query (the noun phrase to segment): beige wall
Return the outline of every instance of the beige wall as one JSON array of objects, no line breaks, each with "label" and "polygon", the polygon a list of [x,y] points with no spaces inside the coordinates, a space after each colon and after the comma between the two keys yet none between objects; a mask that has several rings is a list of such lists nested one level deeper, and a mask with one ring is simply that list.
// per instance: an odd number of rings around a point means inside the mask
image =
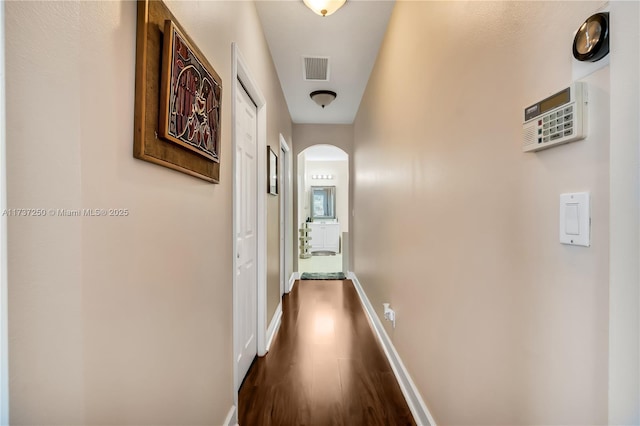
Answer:
[{"label": "beige wall", "polygon": [[333,145],[340,148],[351,156],[353,144],[353,125],[339,124],[293,124],[293,142],[294,146],[293,150],[296,157],[307,148],[316,145],[324,144]]},{"label": "beige wall", "polygon": [[[333,145],[345,151],[349,156],[349,170],[353,170],[353,125],[335,124],[293,124],[292,133],[293,131],[293,162],[295,169],[292,175],[297,176],[294,183],[294,218],[300,218],[304,219],[300,211],[302,202],[299,198],[300,176],[302,176],[298,168],[301,163],[298,157],[305,149],[315,145],[326,144]],[[349,205],[352,206],[353,194],[353,180],[349,180]],[[298,249],[294,249],[295,256],[294,259],[294,270],[297,271],[298,267]],[[298,232],[296,228],[294,235],[294,247],[298,247]],[[349,233],[353,231],[353,227],[351,225]]]},{"label": "beige wall", "polygon": [[[280,287],[280,249],[279,220],[280,194],[276,196],[268,195],[266,200],[268,212],[267,221],[267,283],[267,319],[266,326],[268,327],[272,320],[277,307],[281,300]],[[279,155],[279,148],[277,152]]]},{"label": "beige wall", "polygon": [[[354,269],[380,317],[384,301],[397,310],[396,328],[388,330],[399,353],[438,424],[603,424],[607,422],[609,199],[609,67],[588,77],[590,104],[590,131],[588,139],[534,154],[521,152],[522,108],[570,84],[572,32],[597,8],[595,3],[562,2],[397,2],[354,126]],[[558,241],[559,193],[588,190],[592,196],[592,242],[591,248],[563,246]]]},{"label": "beige wall", "polygon": [[[306,153],[302,151],[298,156],[297,160],[295,162],[297,166],[296,181],[296,188],[306,188]],[[297,226],[305,221],[308,215],[306,214],[308,210],[308,203],[305,209],[305,204],[307,199],[304,194],[298,196],[298,190],[295,191],[296,203],[296,209],[297,213],[295,217],[297,218]],[[296,240],[298,236],[296,231]]]},{"label": "beige wall", "polygon": [[[8,409],[8,365],[7,350],[8,346],[7,331],[7,321],[8,317],[7,300],[7,216],[0,218],[0,350],[5,355],[0,357],[0,424],[9,424]],[[4,211],[6,207],[6,127],[5,102],[5,31],[4,2],[0,7],[0,210]]]},{"label": "beige wall", "polygon": [[[11,424],[221,424],[233,402],[232,353],[232,246],[231,41],[237,42],[268,103],[268,144],[278,146],[278,133],[291,137],[290,119],[253,2],[170,2],[169,7],[224,80],[221,184],[215,185],[171,170],[132,158],[135,52],[136,3],[114,2],[6,2],[7,42],[8,164],[8,205],[13,208],[127,208],[131,214],[123,218],[81,218],[73,217],[9,218],[9,315],[11,410]],[[273,245],[273,226],[277,235],[277,197],[270,197],[268,205],[270,243],[269,266],[278,257],[277,240]],[[275,310],[273,300],[273,266],[269,267],[269,314]]]}]

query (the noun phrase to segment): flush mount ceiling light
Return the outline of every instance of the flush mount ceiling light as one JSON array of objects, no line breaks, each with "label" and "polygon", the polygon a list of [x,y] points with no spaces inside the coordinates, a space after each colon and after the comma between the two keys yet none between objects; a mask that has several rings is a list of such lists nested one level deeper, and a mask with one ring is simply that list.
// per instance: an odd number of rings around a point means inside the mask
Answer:
[{"label": "flush mount ceiling light", "polygon": [[315,13],[324,17],[332,14],[335,12],[345,4],[346,0],[303,0],[304,4],[309,8]]},{"label": "flush mount ceiling light", "polygon": [[319,90],[311,93],[310,96],[313,101],[323,108],[328,105],[335,100],[337,96],[335,92],[326,90]]}]

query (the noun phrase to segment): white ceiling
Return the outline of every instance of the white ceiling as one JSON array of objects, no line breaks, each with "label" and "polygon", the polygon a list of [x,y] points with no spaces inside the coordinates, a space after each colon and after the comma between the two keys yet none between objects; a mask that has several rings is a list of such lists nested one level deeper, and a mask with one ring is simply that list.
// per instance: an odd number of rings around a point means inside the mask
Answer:
[{"label": "white ceiling", "polygon": [[[346,4],[332,15],[325,17],[317,15],[307,8],[301,0],[289,1],[257,1],[256,6],[293,122],[298,123],[330,123],[349,124],[353,122],[377,55],[394,3],[390,1],[347,0]],[[330,76],[328,81],[304,81],[303,76],[303,56],[329,57]],[[310,99],[309,95],[313,90],[324,90],[336,91],[337,99],[323,109]]]}]

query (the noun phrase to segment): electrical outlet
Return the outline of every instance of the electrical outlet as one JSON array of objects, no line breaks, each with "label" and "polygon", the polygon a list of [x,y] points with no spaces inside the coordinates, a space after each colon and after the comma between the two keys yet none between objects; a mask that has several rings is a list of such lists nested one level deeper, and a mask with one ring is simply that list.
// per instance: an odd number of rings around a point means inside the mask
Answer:
[{"label": "electrical outlet", "polygon": [[389,321],[393,322],[392,323],[393,328],[395,328],[395,312],[394,310],[390,308],[390,304],[388,303],[383,303],[384,311],[384,318]]}]

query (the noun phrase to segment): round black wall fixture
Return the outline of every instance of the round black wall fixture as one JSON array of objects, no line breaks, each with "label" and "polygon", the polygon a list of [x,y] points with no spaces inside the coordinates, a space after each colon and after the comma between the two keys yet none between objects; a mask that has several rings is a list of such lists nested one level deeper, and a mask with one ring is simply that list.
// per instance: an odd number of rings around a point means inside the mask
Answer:
[{"label": "round black wall fixture", "polygon": [[579,28],[574,38],[573,45],[573,56],[580,61],[596,62],[606,56],[609,52],[609,12],[601,12],[590,16]]}]

